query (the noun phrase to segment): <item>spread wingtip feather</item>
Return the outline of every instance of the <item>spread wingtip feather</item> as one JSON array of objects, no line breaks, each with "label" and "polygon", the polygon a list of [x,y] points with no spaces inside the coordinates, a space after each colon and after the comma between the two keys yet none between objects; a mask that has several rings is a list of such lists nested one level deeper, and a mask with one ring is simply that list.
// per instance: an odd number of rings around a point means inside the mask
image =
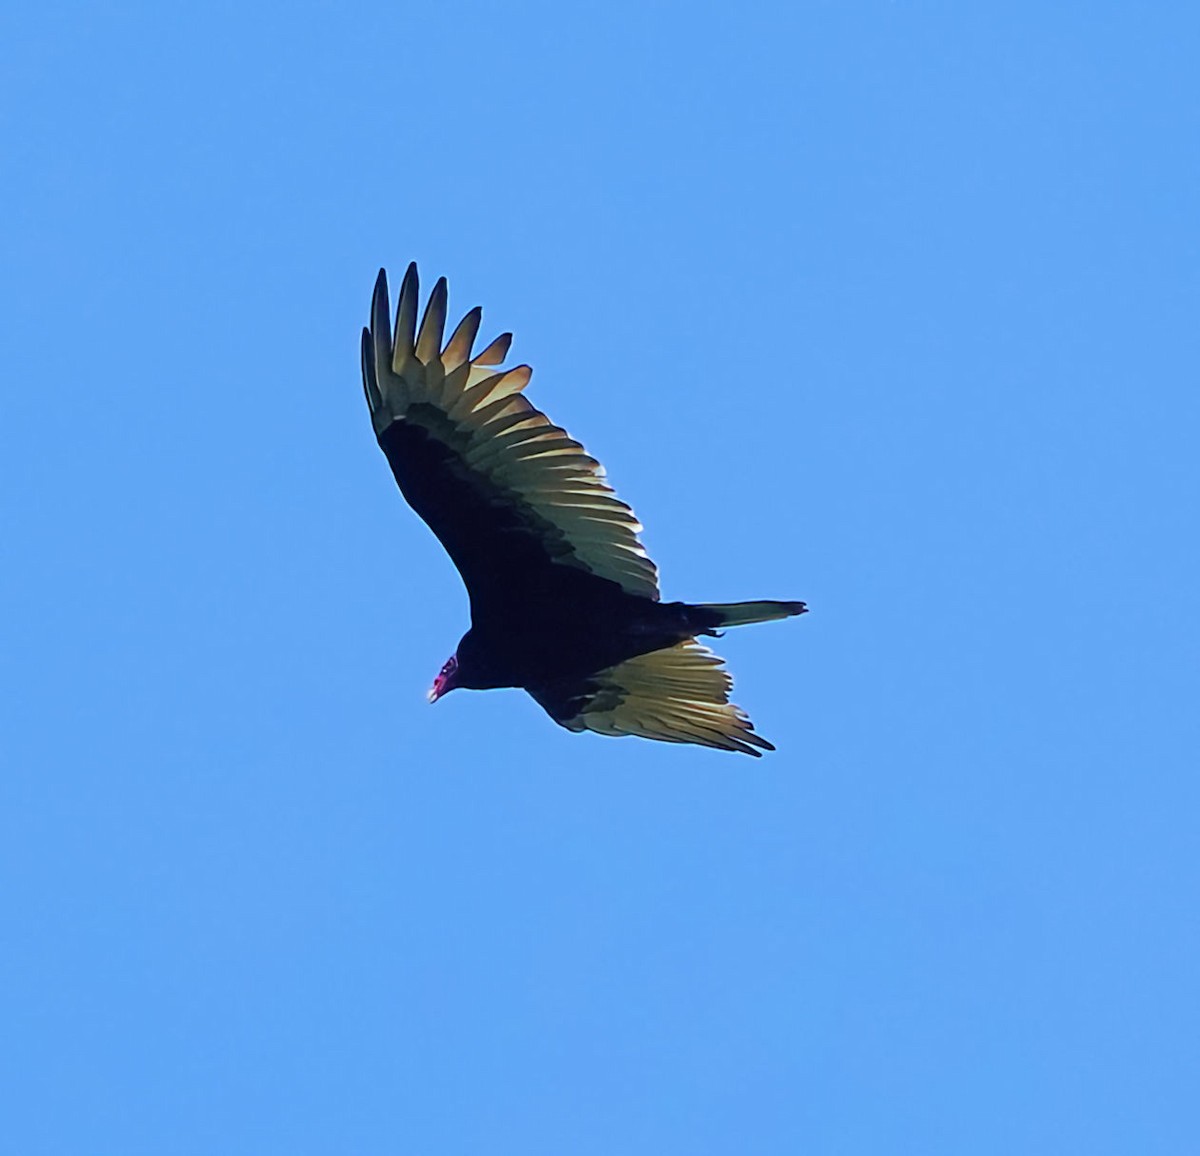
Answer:
[{"label": "spread wingtip feather", "polygon": [[362,369],[364,390],[369,409],[373,415],[382,407],[382,398],[379,390],[373,353],[371,330],[365,327],[362,329],[361,349]]},{"label": "spread wingtip feather", "polygon": [[481,324],[482,310],[477,305],[465,315],[455,329],[441,356],[447,372],[451,372],[471,360],[471,352]]},{"label": "spread wingtip feather", "polygon": [[512,332],[505,332],[492,341],[483,351],[474,358],[474,364],[481,366],[493,366],[501,364],[507,357],[513,337]]},{"label": "spread wingtip feather", "polygon": [[416,263],[409,264],[403,279],[397,304],[392,364],[393,372],[402,373],[409,356],[413,353],[415,339],[419,289],[419,282]]},{"label": "spread wingtip feather", "polygon": [[427,366],[436,359],[440,353],[447,313],[448,299],[447,279],[441,276],[435,284],[428,300],[416,341],[416,357]]}]

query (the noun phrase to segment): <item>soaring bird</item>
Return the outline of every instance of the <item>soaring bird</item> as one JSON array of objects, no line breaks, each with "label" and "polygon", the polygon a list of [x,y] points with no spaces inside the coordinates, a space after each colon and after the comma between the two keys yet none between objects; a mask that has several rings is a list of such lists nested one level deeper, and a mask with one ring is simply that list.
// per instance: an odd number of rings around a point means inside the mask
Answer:
[{"label": "soaring bird", "polygon": [[693,604],[661,601],[656,568],[639,540],[640,523],[607,483],[602,466],[522,394],[533,372],[526,364],[503,370],[512,335],[506,333],[472,355],[482,316],[478,306],[466,314],[443,345],[447,308],[447,280],[439,278],[417,326],[419,286],[416,264],[408,265],[392,329],[386,273],[380,269],[362,342],[363,383],[374,431],[403,495],[441,542],[459,571],[469,593],[471,625],[428,692],[431,703],[453,689],[523,688],[566,729],[707,746],[755,755],[775,747],[755,732],[747,715],[728,700],[732,682],[717,655],[696,640],[728,627],[804,614],[803,601],[771,601]]}]

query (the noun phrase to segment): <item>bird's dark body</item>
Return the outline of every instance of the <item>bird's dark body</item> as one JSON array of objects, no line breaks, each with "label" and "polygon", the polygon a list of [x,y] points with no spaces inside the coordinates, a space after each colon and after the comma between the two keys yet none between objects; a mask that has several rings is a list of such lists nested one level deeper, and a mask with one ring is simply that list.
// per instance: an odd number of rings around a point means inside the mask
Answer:
[{"label": "bird's dark body", "polygon": [[472,625],[458,647],[457,685],[475,689],[543,686],[555,680],[584,678],[637,655],[661,649],[698,634],[713,633],[720,620],[706,610],[679,602],[663,603],[626,592],[618,583],[553,558],[568,558],[572,549],[552,525],[533,523],[528,510],[513,502],[510,494],[469,469],[460,456],[415,423],[396,422],[380,434],[379,441],[403,495],[437,535],[460,572],[470,593]]},{"label": "bird's dark body", "polygon": [[470,597],[471,626],[434,680],[428,696],[432,703],[453,689],[523,688],[561,725],[570,730],[692,744],[757,756],[773,748],[729,697],[732,681],[719,658],[697,640],[727,627],[777,620],[805,613],[803,602],[771,600],[704,603],[660,602],[657,570],[638,537],[641,528],[628,505],[617,497],[598,462],[523,395],[532,371],[527,364],[503,370],[512,336],[505,332],[474,354],[481,318],[479,307],[466,312],[446,341],[447,287],[444,277],[435,283],[418,326],[419,284],[415,263],[408,265],[392,325],[386,273],[380,270],[361,347],[363,388],[376,436],[405,499],[436,535],[460,573]]}]

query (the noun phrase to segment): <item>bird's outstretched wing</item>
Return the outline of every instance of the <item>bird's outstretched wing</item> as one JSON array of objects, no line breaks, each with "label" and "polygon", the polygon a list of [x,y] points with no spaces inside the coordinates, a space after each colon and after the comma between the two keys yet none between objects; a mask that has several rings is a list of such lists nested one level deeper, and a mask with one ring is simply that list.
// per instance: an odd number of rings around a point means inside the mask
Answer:
[{"label": "bird's outstretched wing", "polygon": [[521,395],[532,373],[525,364],[506,371],[495,369],[506,357],[512,334],[505,334],[472,357],[482,313],[478,307],[466,314],[443,347],[447,307],[446,280],[437,280],[418,329],[418,277],[413,263],[403,279],[393,333],[390,325],[387,279],[381,269],[374,291],[370,327],[362,332],[363,385],[376,434],[404,496],[442,542],[464,579],[474,604],[525,582],[547,567],[570,567],[616,583],[627,592],[658,600],[657,572],[637,536],[642,526],[606,483],[601,465]]},{"label": "bird's outstretched wing", "polygon": [[728,701],[732,682],[719,657],[695,640],[686,640],[671,647],[635,657],[584,679],[561,681],[528,689],[534,698],[558,723],[573,731],[589,730],[611,736],[632,735],[669,742],[691,743],[760,756],[760,749],[775,750],[771,743],[755,733],[746,713]]}]

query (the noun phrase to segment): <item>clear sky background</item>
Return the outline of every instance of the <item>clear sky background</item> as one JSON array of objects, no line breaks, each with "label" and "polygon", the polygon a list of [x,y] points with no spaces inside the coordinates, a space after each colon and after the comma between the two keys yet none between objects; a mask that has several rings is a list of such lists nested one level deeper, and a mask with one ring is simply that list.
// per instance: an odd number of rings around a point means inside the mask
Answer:
[{"label": "clear sky background", "polygon": [[[0,28],[0,381],[0,753],[0,1149],[22,1156],[504,1154],[1185,1154],[1200,1151],[1197,582],[1200,259],[1200,14],[1189,4],[396,4],[31,4],[7,9]],[[535,403],[584,441],[640,516],[668,598],[806,598],[808,617],[731,632],[721,643],[741,702],[780,751],[763,758],[566,733],[519,691],[422,696],[467,624],[465,592],[438,543],[401,500],[372,436],[359,384],[358,339],[378,266],[450,279],[452,312],[483,304],[485,338],[511,327]]]}]

